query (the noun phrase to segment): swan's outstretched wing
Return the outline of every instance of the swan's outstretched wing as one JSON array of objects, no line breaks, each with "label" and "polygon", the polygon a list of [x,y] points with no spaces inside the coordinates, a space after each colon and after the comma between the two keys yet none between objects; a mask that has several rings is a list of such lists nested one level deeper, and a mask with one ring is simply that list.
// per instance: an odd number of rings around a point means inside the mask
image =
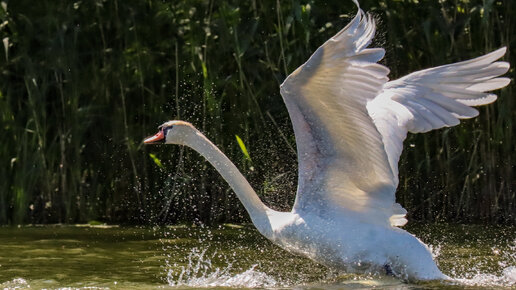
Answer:
[{"label": "swan's outstretched wing", "polygon": [[472,60],[416,72],[398,80],[387,83],[388,69],[376,63],[384,56],[384,50],[379,48],[368,48],[375,31],[374,23],[370,16],[363,13],[360,9],[351,23],[320,47],[307,62],[291,74],[281,86],[281,92],[292,120],[298,149],[299,167],[299,177],[298,190],[294,210],[314,210],[322,213],[336,209],[343,214],[354,215],[367,222],[397,225],[407,223],[404,217],[405,211],[395,200],[395,190],[398,184],[398,162],[407,131],[416,133],[458,124],[460,119],[474,117],[479,113],[469,106],[483,105],[494,101],[497,96],[485,92],[506,86],[510,80],[506,78],[495,78],[508,70],[509,66],[506,62],[493,62],[505,54],[505,48]]},{"label": "swan's outstretched wing", "polygon": [[465,61],[423,70],[412,73],[404,77],[386,84],[382,93],[368,104],[367,108],[378,130],[381,134],[390,165],[397,182],[398,164],[407,132],[415,133],[424,132],[444,127],[454,126],[460,123],[459,119],[471,118],[478,115],[478,111],[471,107],[488,104],[497,100],[497,95],[485,92],[505,87],[511,80],[507,78],[497,77],[508,72],[509,66],[508,62],[494,62],[505,54],[507,48],[502,48],[486,55]]},{"label": "swan's outstretched wing", "polygon": [[343,214],[359,215],[361,219],[371,222],[387,224],[390,217],[397,214],[403,215],[406,211],[395,203],[395,177],[390,167],[381,136],[368,113],[366,105],[381,92],[384,85],[388,80],[389,69],[377,63],[384,55],[384,50],[380,48],[368,48],[375,31],[374,20],[359,9],[358,14],[347,26],[317,49],[307,62],[291,74],[281,86],[281,92],[292,120],[297,144],[299,164],[299,175],[298,190],[294,210],[311,210],[325,212],[335,209]]}]

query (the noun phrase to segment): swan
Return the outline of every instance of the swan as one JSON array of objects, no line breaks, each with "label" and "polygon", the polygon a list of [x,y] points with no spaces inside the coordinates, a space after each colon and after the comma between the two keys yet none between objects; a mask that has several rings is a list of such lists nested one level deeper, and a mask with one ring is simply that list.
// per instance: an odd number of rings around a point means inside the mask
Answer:
[{"label": "swan", "polygon": [[238,196],[259,232],[274,243],[291,252],[306,256],[322,264],[349,272],[385,271],[406,280],[434,280],[449,279],[437,266],[428,247],[418,238],[399,227],[406,223],[406,210],[395,201],[395,191],[398,185],[398,163],[407,133],[418,133],[459,124],[460,120],[478,116],[478,111],[471,107],[493,103],[498,96],[487,92],[505,87],[511,80],[500,76],[509,70],[508,62],[496,61],[506,53],[505,47],[485,55],[469,60],[414,72],[397,80],[388,81],[389,68],[377,63],[384,55],[383,48],[368,48],[375,33],[375,24],[371,15],[363,12],[355,0],[359,12],[348,25],[318,48],[308,60],[285,79],[280,90],[293,124],[297,147],[299,168],[297,193],[294,205],[290,212],[275,211],[265,205],[238,169],[218,148],[190,123],[183,121],[168,121],[158,128],[158,133],[144,140],[146,144],[164,143],[186,145],[198,152],[214,166]]}]

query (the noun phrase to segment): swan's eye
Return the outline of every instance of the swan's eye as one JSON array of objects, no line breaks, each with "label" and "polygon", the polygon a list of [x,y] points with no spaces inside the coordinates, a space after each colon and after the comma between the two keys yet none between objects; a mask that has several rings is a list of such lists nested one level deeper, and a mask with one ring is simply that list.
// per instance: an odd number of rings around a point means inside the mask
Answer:
[{"label": "swan's eye", "polygon": [[164,136],[165,134],[165,137],[169,130],[171,130],[173,128],[173,124],[172,126],[168,126],[168,127],[161,128],[162,131],[163,129]]}]

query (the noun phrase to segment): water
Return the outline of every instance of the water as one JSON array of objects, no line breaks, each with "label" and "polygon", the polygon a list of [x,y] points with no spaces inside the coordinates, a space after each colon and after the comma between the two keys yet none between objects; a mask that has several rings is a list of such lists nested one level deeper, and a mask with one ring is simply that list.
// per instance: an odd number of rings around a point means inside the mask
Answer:
[{"label": "water", "polygon": [[56,226],[0,228],[0,288],[38,289],[45,288],[120,289],[165,288],[238,287],[327,289],[386,288],[394,289],[483,288],[487,289],[516,287],[516,231],[514,227],[440,225],[424,226],[411,225],[408,229],[430,244],[443,272],[457,279],[454,283],[436,282],[412,284],[381,275],[354,275],[337,272],[303,258],[289,254],[268,242],[251,226],[226,225],[216,228],[187,227],[136,228],[132,227],[80,226]]}]

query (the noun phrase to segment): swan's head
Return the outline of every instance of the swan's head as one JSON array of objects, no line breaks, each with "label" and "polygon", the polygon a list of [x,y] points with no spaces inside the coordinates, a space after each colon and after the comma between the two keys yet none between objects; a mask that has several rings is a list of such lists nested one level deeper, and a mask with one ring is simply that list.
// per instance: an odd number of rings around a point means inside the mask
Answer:
[{"label": "swan's head", "polygon": [[153,136],[146,138],[144,141],[145,144],[174,144],[187,145],[188,140],[193,136],[197,135],[198,131],[193,125],[188,122],[175,120],[166,122],[157,128],[160,131]]}]

